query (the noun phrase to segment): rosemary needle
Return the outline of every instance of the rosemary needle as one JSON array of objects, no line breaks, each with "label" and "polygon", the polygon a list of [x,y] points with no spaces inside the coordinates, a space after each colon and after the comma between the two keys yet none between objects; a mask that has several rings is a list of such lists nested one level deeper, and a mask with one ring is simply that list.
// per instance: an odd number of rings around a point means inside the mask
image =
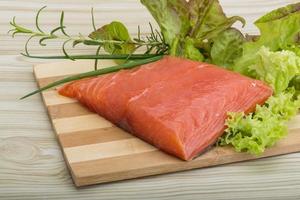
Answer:
[{"label": "rosemary needle", "polygon": [[20,98],[20,99],[24,99],[35,94],[39,93],[43,91],[54,87],[65,83],[77,80],[84,78],[96,76],[110,73],[118,71],[124,69],[129,69],[145,64],[153,62],[160,60],[163,56],[164,55],[159,55],[157,56],[145,59],[133,61],[130,61],[126,63],[114,66],[96,70],[91,71],[83,73],[76,75],[70,76],[60,80],[54,82],[46,86],[32,92]]}]

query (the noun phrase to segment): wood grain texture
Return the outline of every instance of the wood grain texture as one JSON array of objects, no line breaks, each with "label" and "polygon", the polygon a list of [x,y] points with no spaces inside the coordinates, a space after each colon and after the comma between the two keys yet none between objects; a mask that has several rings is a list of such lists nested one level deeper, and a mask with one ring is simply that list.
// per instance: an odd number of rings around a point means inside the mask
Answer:
[{"label": "wood grain texture", "polygon": [[[42,94],[45,105],[48,110],[50,119],[53,123],[53,127],[58,137],[65,159],[73,178],[74,183],[78,186],[84,186],[99,183],[116,181],[166,173],[206,167],[247,160],[257,159],[258,157],[236,152],[231,148],[223,147],[214,148],[205,153],[192,161],[186,162],[165,154],[152,146],[135,137],[127,138],[128,133],[119,129],[108,121],[96,114],[91,112],[77,102],[66,103],[66,99],[53,94],[57,91],[53,89]],[[70,74],[82,73],[90,70],[93,66],[93,61],[88,60],[79,62],[69,61],[36,65],[34,68],[35,77],[38,83],[45,78],[49,80],[54,79],[58,76],[63,76]],[[291,124],[289,136],[267,151],[260,157],[265,157],[289,153],[300,152],[300,114]],[[107,129],[109,132],[109,136],[114,139],[110,141],[101,140],[103,132],[107,135]],[[68,135],[68,139],[72,141],[73,146],[68,145],[64,146],[67,141],[62,135]],[[106,61],[106,65],[102,64],[102,67],[114,65],[113,61]],[[53,106],[53,95],[57,100]],[[95,136],[97,132],[97,139],[91,142]],[[50,105],[46,104],[50,101]]]},{"label": "wood grain texture", "polygon": [[[34,12],[44,5],[48,5],[50,10],[42,17],[46,25],[56,26],[60,9],[66,10],[67,23],[74,34],[78,32],[87,32],[91,26],[85,22],[89,17],[89,10],[92,5],[98,10],[96,16],[98,25],[113,19],[120,19],[130,26],[130,31],[134,32],[137,24],[143,23],[144,31],[148,31],[146,21],[151,21],[151,17],[136,0],[113,1],[95,0],[25,0],[0,0],[0,7],[0,99],[0,199],[103,199],[107,200],[118,199],[182,199],[300,199],[300,154],[298,153],[217,167],[169,174],[133,180],[76,189],[73,185],[68,172],[44,107],[38,95],[24,101],[19,101],[17,98],[37,88],[32,73],[32,64],[45,62],[41,60],[32,60],[24,59],[18,56],[24,44],[24,37],[18,37],[13,40],[6,33],[9,28],[8,21],[15,15],[20,22],[33,26]],[[262,14],[274,8],[297,1],[293,0],[245,0],[241,1],[231,0],[222,0],[225,9],[230,15],[239,14],[252,21]],[[47,48],[42,50],[34,44],[30,45],[34,53],[57,53],[60,49],[59,43],[51,43]],[[249,23],[244,30],[255,34],[256,29]],[[77,52],[95,52],[80,47]],[[292,125],[297,126],[296,121]]]}]

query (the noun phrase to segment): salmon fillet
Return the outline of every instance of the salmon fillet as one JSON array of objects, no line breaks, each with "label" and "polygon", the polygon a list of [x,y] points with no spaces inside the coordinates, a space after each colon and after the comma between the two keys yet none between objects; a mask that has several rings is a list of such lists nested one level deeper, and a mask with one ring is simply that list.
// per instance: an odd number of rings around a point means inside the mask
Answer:
[{"label": "salmon fillet", "polygon": [[210,64],[192,61],[175,57],[167,56],[156,62],[147,64],[130,70],[122,70],[118,72],[73,82],[66,85],[59,89],[59,94],[77,99],[91,110],[104,117],[120,127],[162,150],[185,160],[190,160],[198,155],[215,142],[223,134],[225,127],[224,123],[228,112],[243,112],[248,113],[254,111],[257,104],[263,104],[272,94],[272,89],[259,80],[255,80]]}]

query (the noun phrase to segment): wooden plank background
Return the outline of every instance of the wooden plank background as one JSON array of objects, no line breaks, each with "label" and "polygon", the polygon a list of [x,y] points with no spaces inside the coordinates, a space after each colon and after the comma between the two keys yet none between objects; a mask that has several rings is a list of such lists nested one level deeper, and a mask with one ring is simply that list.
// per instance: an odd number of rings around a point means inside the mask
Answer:
[{"label": "wooden plank background", "polygon": [[[90,17],[89,10],[92,5],[96,8],[97,25],[116,19],[124,21],[130,28],[130,32],[135,33],[137,24],[147,21],[151,21],[151,17],[136,0],[109,1],[99,0],[13,0],[0,0],[0,7],[0,157],[0,199],[137,199],[187,199],[300,199],[300,153],[224,166],[139,179],[78,189],[74,187],[67,170],[44,108],[38,95],[25,101],[17,101],[18,97],[36,88],[31,68],[32,64],[42,61],[24,59],[18,56],[24,42],[24,37],[18,37],[13,40],[5,34],[9,28],[8,21],[15,15],[18,21],[33,27],[34,12],[44,5],[48,5],[49,9],[41,19],[47,25],[56,26],[59,15],[58,11],[62,9],[66,10],[66,21],[73,33],[81,32],[86,33],[92,28],[85,22]],[[237,14],[246,17],[250,22],[267,11],[280,6],[297,1],[291,0],[245,0],[241,1],[231,0],[222,0],[225,10],[231,15]],[[60,51],[59,43],[51,43],[47,49],[41,51],[35,44],[31,45],[33,52],[56,52]],[[249,24],[245,30],[254,34],[257,30]],[[79,48],[77,52],[88,52],[87,49]],[[147,27],[145,22],[142,30],[147,31]]]}]

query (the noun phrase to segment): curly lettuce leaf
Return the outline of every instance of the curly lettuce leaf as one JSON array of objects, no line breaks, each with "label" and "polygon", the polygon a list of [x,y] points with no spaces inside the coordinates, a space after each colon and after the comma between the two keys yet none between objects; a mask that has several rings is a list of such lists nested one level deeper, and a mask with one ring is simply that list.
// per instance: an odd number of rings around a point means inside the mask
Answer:
[{"label": "curly lettuce leaf", "polygon": [[300,95],[300,75],[296,75],[298,76],[294,77],[290,83],[290,86],[295,88],[298,95]]},{"label": "curly lettuce leaf", "polygon": [[272,146],[279,140],[288,134],[288,129],[286,123],[291,118],[296,115],[300,107],[300,96],[295,98],[295,91],[292,87],[284,92],[269,98],[265,105],[261,106],[259,104],[256,108],[256,112],[246,115],[243,113],[229,113],[229,117],[226,122],[227,128],[224,135],[219,139],[218,144],[222,146],[225,145],[232,145],[236,151],[241,152],[248,152],[252,154],[259,155],[264,152],[265,149]]},{"label": "curly lettuce leaf", "polygon": [[245,41],[245,39],[241,32],[236,29],[232,28],[230,28],[221,33],[215,38],[210,52],[211,56],[212,63],[230,69],[233,64],[234,64],[235,60],[241,56],[242,54],[242,45]]},{"label": "curly lettuce leaf", "polygon": [[[132,41],[130,37],[129,33],[127,29],[122,23],[117,21],[114,21],[109,24],[103,26],[90,34],[89,36],[91,39],[100,40],[114,40],[128,42],[128,41]],[[135,45],[126,43],[122,44],[106,43],[104,46],[104,50],[109,53],[114,54],[128,54],[132,53],[135,49]]]},{"label": "curly lettuce leaf", "polygon": [[243,48],[243,53],[242,57],[237,60],[234,66],[234,70],[246,75],[250,75],[249,66],[253,64],[256,60],[255,56],[257,51],[263,46],[268,47],[271,51],[275,51],[287,49],[290,49],[291,46],[298,46],[300,43],[300,36],[299,38],[300,30],[300,3],[296,3],[275,10],[263,16],[254,23],[258,28],[260,32],[259,37],[255,41],[251,41],[244,43]]},{"label": "curly lettuce leaf", "polygon": [[300,98],[298,90],[298,76],[300,73],[300,58],[293,51],[284,50],[273,52],[269,50],[270,49],[263,46],[259,50],[255,55],[255,63],[248,67],[252,75],[254,74],[256,79],[262,80],[269,84],[273,89],[275,95],[269,98],[263,106],[257,106],[255,113],[251,113],[250,115],[246,115],[243,113],[230,113],[226,122],[227,128],[224,135],[219,140],[220,145],[230,144],[238,151],[244,151],[258,155],[264,152],[265,148],[272,146],[287,134],[287,129],[286,122],[298,113],[300,106]]},{"label": "curly lettuce leaf", "polygon": [[252,71],[252,74],[255,74],[255,78],[262,80],[270,85],[273,89],[275,94],[283,92],[289,85],[293,78],[300,74],[300,58],[295,53],[291,51],[285,50],[274,52],[271,51],[267,48],[263,46],[258,52],[256,57],[255,64],[249,66],[249,70]]}]

